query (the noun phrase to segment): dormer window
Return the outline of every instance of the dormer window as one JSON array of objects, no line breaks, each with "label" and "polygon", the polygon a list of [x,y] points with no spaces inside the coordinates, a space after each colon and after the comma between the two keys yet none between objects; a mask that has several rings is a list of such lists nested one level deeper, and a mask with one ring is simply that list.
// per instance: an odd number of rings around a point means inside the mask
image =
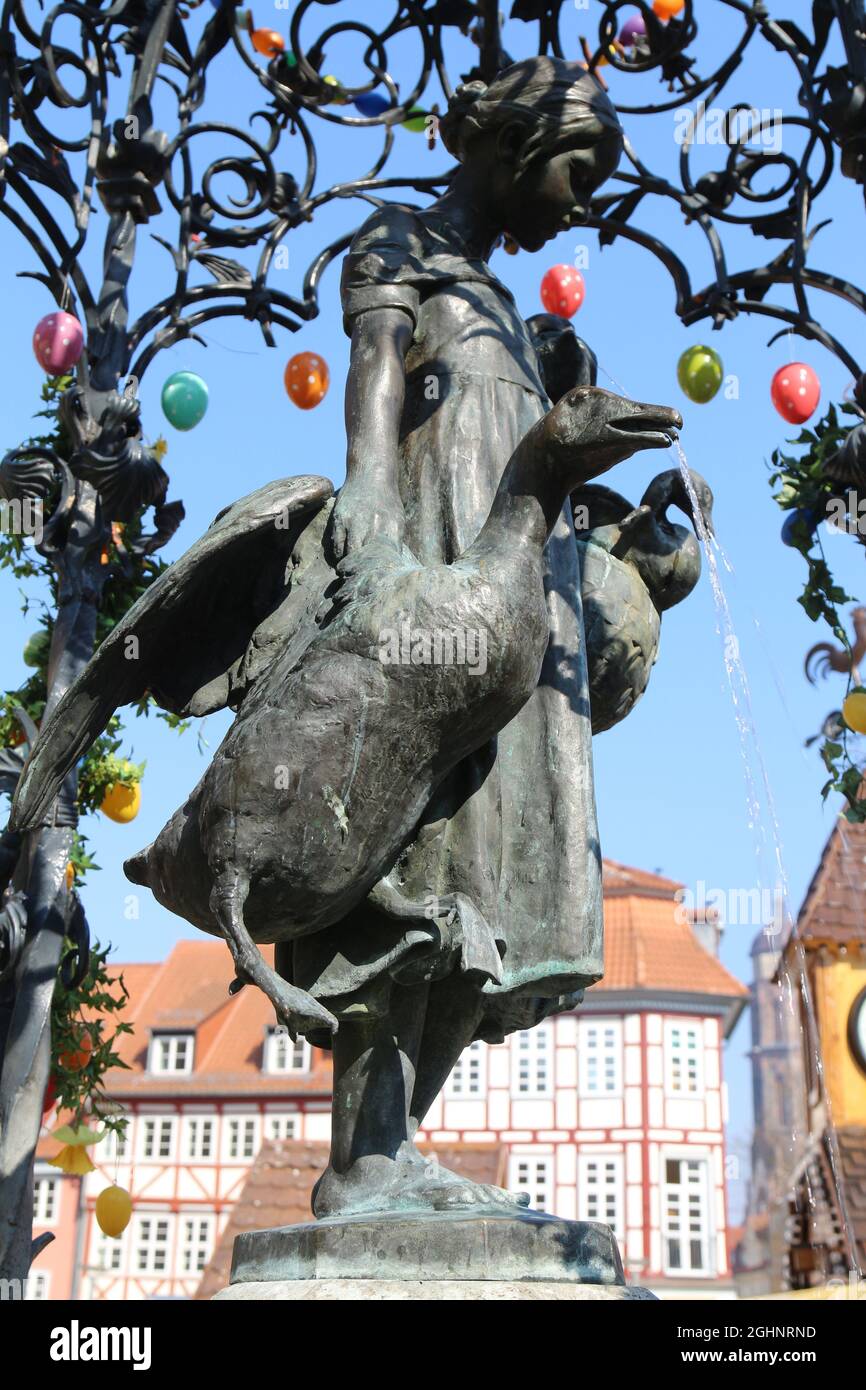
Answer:
[{"label": "dormer window", "polygon": [[311,1046],[305,1039],[300,1038],[294,1043],[285,1029],[271,1028],[266,1034],[263,1057],[263,1070],[268,1073],[309,1072],[311,1065]]},{"label": "dormer window", "polygon": [[193,1070],[194,1036],[191,1032],[171,1033],[153,1033],[150,1044],[148,1070],[155,1074],[187,1074]]}]

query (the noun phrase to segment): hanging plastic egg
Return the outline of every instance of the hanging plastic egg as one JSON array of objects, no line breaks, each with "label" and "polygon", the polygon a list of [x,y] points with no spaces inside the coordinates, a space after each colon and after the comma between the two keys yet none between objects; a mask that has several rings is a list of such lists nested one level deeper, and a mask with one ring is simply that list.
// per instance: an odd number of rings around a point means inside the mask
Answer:
[{"label": "hanging plastic egg", "polygon": [[330,380],[329,368],[323,358],[314,352],[307,351],[294,355],[289,361],[284,372],[284,382],[287,393],[295,405],[304,410],[309,410],[319,405],[328,391]]},{"label": "hanging plastic egg", "polygon": [[813,414],[820,400],[821,388],[818,376],[809,365],[799,362],[794,362],[780,368],[774,375],[771,385],[771,400],[778,413],[789,423],[802,424]]},{"label": "hanging plastic egg", "polygon": [[138,815],[141,804],[141,788],[139,782],[128,784],[116,782],[105,792],[98,808],[109,818],[118,823],[126,824],[132,821]]},{"label": "hanging plastic egg", "polygon": [[846,697],[842,707],[842,715],[846,725],[852,730],[861,734],[866,733],[866,690],[858,689],[853,691]]},{"label": "hanging plastic egg", "polygon": [[129,1191],[113,1184],[102,1191],[96,1199],[95,1208],[96,1221],[104,1235],[113,1238],[119,1237],[128,1226],[132,1213],[132,1200]]},{"label": "hanging plastic egg", "polygon": [[363,116],[369,118],[376,117],[391,109],[392,102],[384,95],[374,92],[360,94],[354,101],[355,109]]},{"label": "hanging plastic egg", "polygon": [[68,861],[65,870],[65,886],[69,892],[73,889],[75,882],[75,865],[70,861]]},{"label": "hanging plastic egg", "polygon": [[274,57],[283,52],[285,48],[285,39],[277,30],[264,28],[254,30],[251,35],[251,41],[255,50],[265,56]]},{"label": "hanging plastic egg", "polygon": [[423,133],[427,130],[428,113],[420,107],[415,107],[411,109],[406,118],[402,123],[403,128],[414,133]]},{"label": "hanging plastic egg", "polygon": [[685,8],[685,0],[654,0],[653,6],[653,10],[656,15],[664,21],[670,20],[680,13]]},{"label": "hanging plastic egg", "polygon": [[637,13],[628,18],[625,22],[619,34],[619,41],[623,47],[632,47],[638,39],[646,36],[646,23],[643,14]]},{"label": "hanging plastic egg", "polygon": [[822,519],[821,513],[811,508],[799,508],[789,513],[782,527],[781,534],[781,541],[787,546],[798,548],[800,542],[811,537]]},{"label": "hanging plastic egg", "polygon": [[53,376],[65,374],[77,363],[82,354],[84,343],[84,331],[78,319],[64,311],[57,310],[43,317],[36,326],[33,336],[33,348],[38,362],[44,371]]},{"label": "hanging plastic egg", "polygon": [[176,429],[183,431],[191,429],[201,421],[207,410],[209,396],[207,384],[197,374],[187,371],[180,371],[171,375],[164,384],[161,399],[162,408],[167,419]]},{"label": "hanging plastic egg", "polygon": [[549,313],[563,317],[572,317],[582,305],[585,297],[585,283],[581,272],[571,265],[561,264],[552,267],[546,272],[541,282],[540,295],[543,306]]},{"label": "hanging plastic egg", "polygon": [[329,89],[328,96],[328,104],[344,105],[348,103],[348,99],[343,88],[342,84],[336,76],[328,74],[324,76],[322,80],[325,85]]},{"label": "hanging plastic egg", "polygon": [[717,393],[722,383],[724,375],[721,358],[713,349],[702,345],[694,345],[683,352],[678,361],[677,376],[680,387],[688,398],[695,403],[703,404],[709,402]]},{"label": "hanging plastic egg", "polygon": [[89,1030],[84,1028],[75,1043],[65,1052],[59,1055],[60,1065],[68,1071],[75,1072],[79,1071],[86,1067],[93,1051],[93,1039]]},{"label": "hanging plastic egg", "polygon": [[43,1118],[47,1116],[54,1108],[58,1092],[56,1079],[53,1074],[49,1076],[43,1098],[42,1113]]}]

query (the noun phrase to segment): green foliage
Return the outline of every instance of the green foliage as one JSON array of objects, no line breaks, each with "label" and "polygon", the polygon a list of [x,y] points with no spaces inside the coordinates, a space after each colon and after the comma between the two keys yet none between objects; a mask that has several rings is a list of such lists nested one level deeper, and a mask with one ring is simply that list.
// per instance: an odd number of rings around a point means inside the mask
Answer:
[{"label": "green foliage", "polygon": [[[97,941],[91,948],[87,973],[79,985],[68,989],[59,974],[55,989],[52,1013],[52,1076],[59,1109],[72,1115],[74,1124],[82,1123],[87,1118],[96,1119],[111,1131],[122,1132],[127,1122],[115,1105],[104,1094],[104,1075],[113,1068],[128,1068],[116,1050],[117,1038],[133,1031],[132,1025],[117,1017],[124,1009],[128,995],[122,975],[110,976],[107,967],[109,948],[101,948]],[[81,1041],[86,1033],[92,1045],[83,1066],[75,1066],[76,1057],[85,1056]],[[68,941],[66,954],[75,949]]]},{"label": "green foliage", "polygon": [[[807,577],[798,600],[812,621],[824,620],[850,657],[850,642],[839,612],[839,605],[852,601],[852,597],[836,584],[826,559],[817,523],[829,515],[831,504],[840,500],[840,484],[826,475],[824,465],[838,450],[860,417],[854,406],[842,404],[842,413],[856,417],[850,425],[840,421],[836,407],[831,404],[826,415],[811,429],[804,429],[792,443],[806,447],[799,456],[786,454],[779,448],[773,452],[770,485],[778,488],[773,497],[783,510],[796,510],[808,514],[794,523],[790,537],[791,545],[802,553],[807,565]],[[840,740],[825,739],[820,751],[829,776],[822,789],[823,800],[833,791],[841,793],[848,803],[844,814],[851,823],[866,821],[866,802],[857,799],[863,772],[852,756],[849,747],[849,730],[844,726]]]},{"label": "green foliage", "polygon": [[140,782],[144,773],[145,763],[135,764],[127,759],[118,757],[117,752],[120,746],[120,738],[113,738],[108,731],[93,746],[81,765],[79,783],[79,807],[82,813],[98,809],[105,795],[117,784],[131,787]]}]

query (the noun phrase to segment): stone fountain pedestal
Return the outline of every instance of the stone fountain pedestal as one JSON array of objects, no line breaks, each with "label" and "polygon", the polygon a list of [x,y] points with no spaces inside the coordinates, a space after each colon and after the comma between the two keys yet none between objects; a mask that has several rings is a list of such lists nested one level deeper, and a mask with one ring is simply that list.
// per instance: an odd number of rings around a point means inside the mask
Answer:
[{"label": "stone fountain pedestal", "polygon": [[609,1227],[596,1223],[569,1221],[529,1210],[499,1214],[433,1213],[399,1213],[335,1218],[241,1234],[235,1241],[230,1285],[215,1296],[218,1301],[300,1300],[621,1301],[655,1300],[650,1291],[626,1285],[617,1244]]}]

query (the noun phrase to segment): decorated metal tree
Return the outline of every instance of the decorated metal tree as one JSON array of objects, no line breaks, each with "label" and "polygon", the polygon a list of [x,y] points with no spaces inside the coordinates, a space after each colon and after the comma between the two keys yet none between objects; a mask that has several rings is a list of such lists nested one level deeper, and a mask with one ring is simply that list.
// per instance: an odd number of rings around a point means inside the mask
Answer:
[{"label": "decorated metal tree", "polygon": [[[866,309],[863,292],[812,262],[816,202],[838,163],[843,176],[866,185],[866,51],[863,0],[816,0],[811,34],[745,0],[712,0],[741,26],[728,54],[703,53],[693,1],[597,3],[598,35],[579,52],[566,52],[562,36],[564,0],[514,0],[506,53],[498,0],[396,0],[370,23],[371,7],[356,0],[298,0],[278,31],[257,31],[232,0],[216,0],[204,26],[187,24],[201,0],[122,0],[88,3],[64,0],[37,20],[20,0],[5,0],[0,36],[0,209],[27,241],[56,310],[73,316],[85,330],[73,380],[48,388],[60,392],[56,435],[8,453],[0,465],[0,496],[9,508],[41,507],[45,525],[36,552],[50,569],[55,606],[44,673],[46,706],[50,710],[88,659],[112,604],[128,604],[154,571],[153,555],[172,536],[182,517],[181,503],[169,501],[160,448],[144,441],[137,386],[158,351],[189,337],[211,319],[231,315],[257,323],[269,347],[278,328],[294,331],[317,314],[319,277],[348,243],[366,205],[397,196],[418,200],[445,186],[448,174],[390,169],[397,125],[414,121],[436,149],[436,117],[459,80],[488,80],[513,59],[542,52],[583,61],[602,83],[609,67],[637,79],[655,74],[662,85],[661,101],[617,104],[627,129],[626,155],[611,189],[593,199],[589,220],[605,246],[625,237],[654,255],[672,277],[679,319],[720,329],[740,313],[765,316],[838,356],[855,378],[852,410],[862,420],[866,391],[855,355],[823,327],[814,304],[825,293]],[[0,1213],[0,1276],[23,1278],[30,1264],[32,1163],[50,1065],[52,1001],[64,939],[74,942],[63,988],[73,985],[88,955],[83,909],[67,878],[85,786],[72,776],[44,826],[21,843],[6,834],[0,848],[4,903],[0,924]],[[781,122],[792,149],[757,145],[755,120],[739,102],[729,108],[720,168],[697,175],[691,168],[701,106],[727,99],[734,75],[753,46],[794,66],[801,105]],[[261,138],[224,122],[200,119],[210,66],[223,50],[263,99]],[[282,244],[293,230],[336,201],[347,204],[345,234],[318,252],[291,296],[268,280]],[[371,167],[346,183],[322,184],[313,131],[316,121],[381,131],[381,148]],[[673,204],[709,248],[714,278],[694,289],[683,258],[639,223],[642,210],[654,198]],[[681,145],[677,184],[653,172],[640,157],[642,118],[682,109],[695,107]],[[169,277],[165,293],[132,320],[127,296],[142,228],[160,219]],[[819,461],[821,496],[846,493],[863,475],[862,424],[852,422]],[[83,267],[94,197],[108,213],[101,285],[93,290]],[[724,231],[751,227],[756,263],[734,270],[725,252]],[[12,791],[35,728],[23,717],[23,741],[1,754],[0,786]],[[358,83],[348,86],[327,74],[327,52],[348,43],[356,47]],[[176,97],[176,127],[170,133],[155,124],[156,84]],[[193,156],[199,137],[224,142],[225,150],[196,177]],[[824,55],[834,26],[841,32],[848,64],[829,66]],[[242,198],[220,201],[215,184],[223,173],[241,178]],[[793,307],[776,301],[778,290],[793,291]],[[815,570],[813,587],[822,594],[829,582]],[[10,555],[20,562],[21,523]],[[803,530],[801,547],[808,555],[813,532]],[[800,505],[796,487],[782,505]],[[54,36],[76,34],[74,48]]]}]

